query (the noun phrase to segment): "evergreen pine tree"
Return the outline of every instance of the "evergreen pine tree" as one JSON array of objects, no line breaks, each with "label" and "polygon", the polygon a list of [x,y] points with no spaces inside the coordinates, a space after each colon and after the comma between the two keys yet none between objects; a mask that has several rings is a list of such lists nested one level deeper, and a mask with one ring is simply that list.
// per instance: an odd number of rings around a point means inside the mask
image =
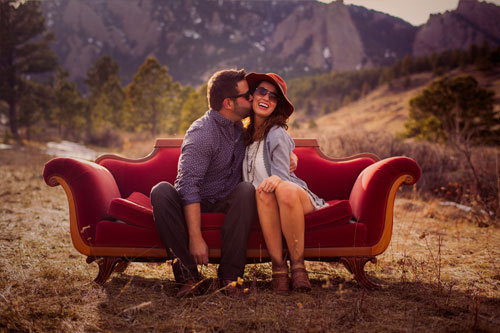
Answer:
[{"label": "evergreen pine tree", "polygon": [[63,138],[72,137],[70,138],[78,140],[84,128],[84,118],[85,102],[77,86],[74,82],[69,81],[69,73],[61,70],[56,74],[53,91],[53,95],[52,118],[58,129],[59,136]]},{"label": "evergreen pine tree", "polygon": [[411,137],[419,137],[427,140],[444,142],[464,155],[475,177],[477,189],[481,189],[481,180],[471,160],[472,153],[471,148],[475,145],[500,145],[500,115],[494,108],[494,92],[480,87],[476,79],[470,75],[451,79],[445,78],[432,83],[418,95],[410,101],[410,119],[405,125],[407,129],[406,136]]},{"label": "evergreen pine tree", "polygon": [[138,127],[150,130],[153,137],[156,137],[161,126],[165,120],[168,114],[168,108],[171,107],[180,89],[180,85],[174,82],[169,74],[166,66],[162,66],[155,58],[150,57],[141,65],[138,71],[134,76],[132,81],[127,88],[127,98],[130,102],[131,110]]},{"label": "evergreen pine tree", "polygon": [[91,68],[87,72],[85,82],[89,89],[87,108],[85,115],[87,123],[87,136],[91,136],[93,131],[105,123],[109,123],[119,128],[123,128],[123,103],[125,96],[119,78],[119,65],[111,56],[103,56],[97,60]]},{"label": "evergreen pine tree", "polygon": [[53,35],[46,32],[45,21],[41,8],[41,1],[30,1],[23,3],[19,1],[7,0],[0,0],[0,99],[8,103],[8,115],[11,134],[18,140],[20,139],[19,130],[20,119],[24,117],[21,113],[29,110],[29,108],[20,108],[19,103],[26,94],[33,91],[33,84],[29,82],[30,75],[46,73],[55,70],[57,66],[57,57],[49,46],[53,39]]},{"label": "evergreen pine tree", "polygon": [[183,106],[181,112],[181,120],[180,131],[184,132],[188,129],[192,122],[201,117],[208,108],[207,101],[205,94],[207,88],[206,84],[200,88],[200,91],[192,91]]}]

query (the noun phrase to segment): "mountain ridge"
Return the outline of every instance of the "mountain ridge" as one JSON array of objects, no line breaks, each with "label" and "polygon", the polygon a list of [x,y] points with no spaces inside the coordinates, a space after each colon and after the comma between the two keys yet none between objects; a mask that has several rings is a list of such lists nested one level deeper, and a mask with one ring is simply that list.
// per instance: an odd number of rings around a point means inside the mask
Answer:
[{"label": "mountain ridge", "polygon": [[[276,71],[286,78],[321,72],[357,69],[390,64],[408,54],[426,55],[444,48],[467,47],[473,42],[485,40],[493,43],[500,43],[500,26],[493,19],[500,7],[475,0],[461,0],[456,10],[432,16],[424,26],[416,27],[401,19],[359,6],[346,5],[340,0],[327,4],[312,0],[273,0],[251,1],[215,0],[211,1],[193,0],[186,1],[132,0],[126,2],[118,0],[53,0],[43,2],[48,28],[56,33],[56,41],[53,46],[64,68],[69,70],[72,78],[82,85],[86,72],[99,56],[110,55],[120,63],[122,82],[129,82],[139,66],[149,56],[154,56],[167,67],[175,80],[185,84],[201,84],[216,70],[230,67],[245,68],[250,71]],[[449,38],[451,30],[457,37]],[[460,17],[465,17],[468,23],[462,22]]]}]

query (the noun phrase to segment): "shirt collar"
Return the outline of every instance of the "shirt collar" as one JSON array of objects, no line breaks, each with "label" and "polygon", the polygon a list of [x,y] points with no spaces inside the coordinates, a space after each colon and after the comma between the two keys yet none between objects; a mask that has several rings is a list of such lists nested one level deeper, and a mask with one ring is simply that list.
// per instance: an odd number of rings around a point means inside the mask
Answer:
[{"label": "shirt collar", "polygon": [[242,127],[242,123],[243,122],[239,121],[235,123],[232,121],[223,116],[217,111],[211,109],[211,110],[208,111],[209,117],[213,117],[219,124],[225,126],[225,127],[234,126],[238,128],[240,128]]}]

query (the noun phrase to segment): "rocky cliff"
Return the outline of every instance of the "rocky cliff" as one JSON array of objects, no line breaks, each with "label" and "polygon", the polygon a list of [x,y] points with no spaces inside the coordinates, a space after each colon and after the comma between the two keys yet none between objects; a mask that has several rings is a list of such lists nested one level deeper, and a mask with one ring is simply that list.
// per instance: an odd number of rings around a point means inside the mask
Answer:
[{"label": "rocky cliff", "polygon": [[473,44],[480,45],[486,40],[491,46],[500,44],[500,7],[493,4],[474,0],[460,0],[459,4],[456,10],[447,12],[443,14],[431,15],[427,23],[420,28],[416,35],[413,47],[413,54],[417,56],[428,55],[434,52],[438,53],[446,50],[455,49],[464,49]]},{"label": "rocky cliff", "polygon": [[359,34],[346,6],[340,3],[332,3],[327,5],[310,2],[299,6],[287,17],[277,25],[268,44],[271,51],[278,58],[290,64],[297,62],[301,63],[312,68],[337,69],[350,69],[362,66],[366,59],[364,49]]}]

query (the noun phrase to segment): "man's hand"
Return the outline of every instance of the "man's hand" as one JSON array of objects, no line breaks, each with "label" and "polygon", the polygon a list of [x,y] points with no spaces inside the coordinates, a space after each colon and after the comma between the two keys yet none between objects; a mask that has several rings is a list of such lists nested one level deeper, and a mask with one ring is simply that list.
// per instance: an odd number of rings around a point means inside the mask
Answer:
[{"label": "man's hand", "polygon": [[189,250],[194,259],[197,264],[208,264],[208,247],[205,241],[202,236],[201,231],[201,214],[200,203],[194,203],[185,206],[184,210],[186,222],[188,228],[189,240]]},{"label": "man's hand", "polygon": [[190,238],[189,243],[189,248],[190,252],[194,259],[196,263],[196,264],[200,264],[207,265],[208,263],[208,247],[205,241],[202,237],[198,237],[194,238]]},{"label": "man's hand", "polygon": [[298,161],[298,157],[292,152],[290,156],[290,173],[292,173],[297,169]]},{"label": "man's hand", "polygon": [[276,188],[282,181],[282,179],[275,175],[273,175],[263,180],[259,185],[256,190],[258,193],[263,192],[269,192],[267,193],[273,192]]}]

